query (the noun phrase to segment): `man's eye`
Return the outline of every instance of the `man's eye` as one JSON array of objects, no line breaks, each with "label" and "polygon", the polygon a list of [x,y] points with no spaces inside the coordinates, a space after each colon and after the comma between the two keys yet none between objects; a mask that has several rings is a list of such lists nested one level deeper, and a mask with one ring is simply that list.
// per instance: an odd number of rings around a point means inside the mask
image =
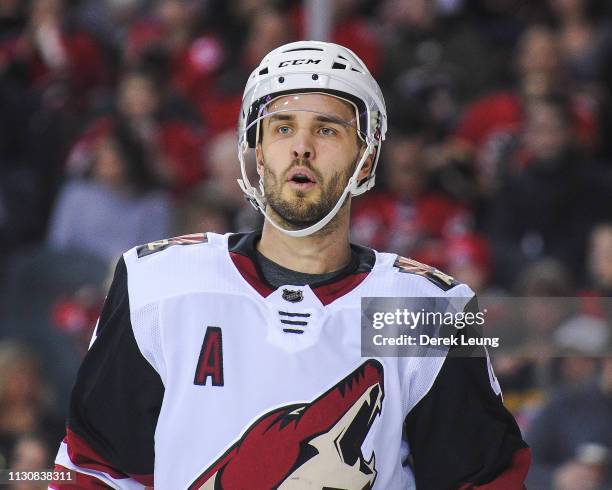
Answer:
[{"label": "man's eye", "polygon": [[336,132],[334,129],[327,127],[323,127],[319,129],[319,133],[325,136],[331,136],[336,134]]},{"label": "man's eye", "polygon": [[290,133],[291,132],[291,128],[288,126],[279,126],[276,131],[277,131],[277,133],[285,135]]}]

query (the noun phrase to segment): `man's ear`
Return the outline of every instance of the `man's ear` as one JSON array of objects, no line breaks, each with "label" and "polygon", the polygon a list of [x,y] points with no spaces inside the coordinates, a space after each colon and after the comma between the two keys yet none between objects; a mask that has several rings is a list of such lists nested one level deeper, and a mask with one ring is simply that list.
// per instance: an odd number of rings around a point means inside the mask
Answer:
[{"label": "man's ear", "polygon": [[[357,182],[361,182],[361,181],[369,176],[372,170],[373,165],[376,154],[376,150],[370,154],[366,159],[359,173],[357,178]],[[361,152],[359,159],[363,156]],[[366,149],[362,150],[366,152]]]},{"label": "man's ear", "polygon": [[263,155],[261,144],[258,143],[255,150],[257,174],[261,177],[263,177],[264,172]]}]

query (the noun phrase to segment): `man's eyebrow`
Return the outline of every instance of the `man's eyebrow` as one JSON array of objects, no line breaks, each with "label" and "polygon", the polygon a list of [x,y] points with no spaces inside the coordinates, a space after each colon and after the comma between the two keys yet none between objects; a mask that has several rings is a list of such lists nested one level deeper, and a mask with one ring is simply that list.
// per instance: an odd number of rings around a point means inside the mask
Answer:
[{"label": "man's eyebrow", "polygon": [[274,121],[290,121],[294,119],[294,115],[288,114],[272,114],[268,119],[269,124]]},{"label": "man's eyebrow", "polygon": [[[344,121],[339,117],[329,116],[320,114],[315,117],[315,121],[330,124],[337,124],[345,126],[352,126],[348,121]],[[292,121],[295,119],[295,115],[287,113],[281,113],[279,114],[273,114],[268,117],[268,124],[277,121]]]},{"label": "man's eyebrow", "polygon": [[338,124],[347,125],[351,126],[350,125],[347,121],[345,121],[338,117],[333,117],[322,115],[318,115],[315,119],[316,121],[321,122]]}]

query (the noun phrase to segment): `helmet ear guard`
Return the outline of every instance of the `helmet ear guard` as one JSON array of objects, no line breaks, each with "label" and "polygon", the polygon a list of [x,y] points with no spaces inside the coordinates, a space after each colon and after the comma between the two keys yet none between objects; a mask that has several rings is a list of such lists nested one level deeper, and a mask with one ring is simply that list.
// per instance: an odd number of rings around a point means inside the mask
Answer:
[{"label": "helmet ear guard", "polygon": [[[333,218],[349,194],[357,196],[372,188],[375,183],[375,175],[381,144],[385,136],[387,125],[386,107],[379,87],[363,62],[350,50],[337,44],[312,41],[300,41],[281,46],[268,54],[250,75],[245,88],[238,125],[238,154],[241,165],[242,178],[238,182],[248,201],[263,214],[274,227],[291,236],[306,236],[322,228]],[[255,148],[258,140],[259,123],[267,106],[275,99],[285,95],[319,93],[337,97],[351,104],[356,110],[357,133],[366,147],[340,198],[332,210],[316,224],[301,230],[287,230],[278,226],[266,213],[262,177],[258,190],[251,185],[246,171],[245,154],[249,149]],[[357,181],[357,176],[368,157],[373,154],[372,168],[368,177]]]}]

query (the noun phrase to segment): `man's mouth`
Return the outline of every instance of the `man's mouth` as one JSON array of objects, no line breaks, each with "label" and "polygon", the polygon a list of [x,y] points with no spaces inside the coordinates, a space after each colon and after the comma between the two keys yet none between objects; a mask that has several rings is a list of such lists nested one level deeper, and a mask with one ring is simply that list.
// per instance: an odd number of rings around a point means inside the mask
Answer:
[{"label": "man's mouth", "polygon": [[310,170],[302,168],[295,168],[290,171],[288,176],[287,181],[291,183],[293,187],[296,187],[300,189],[306,189],[312,187],[316,184],[316,179],[314,175]]}]

